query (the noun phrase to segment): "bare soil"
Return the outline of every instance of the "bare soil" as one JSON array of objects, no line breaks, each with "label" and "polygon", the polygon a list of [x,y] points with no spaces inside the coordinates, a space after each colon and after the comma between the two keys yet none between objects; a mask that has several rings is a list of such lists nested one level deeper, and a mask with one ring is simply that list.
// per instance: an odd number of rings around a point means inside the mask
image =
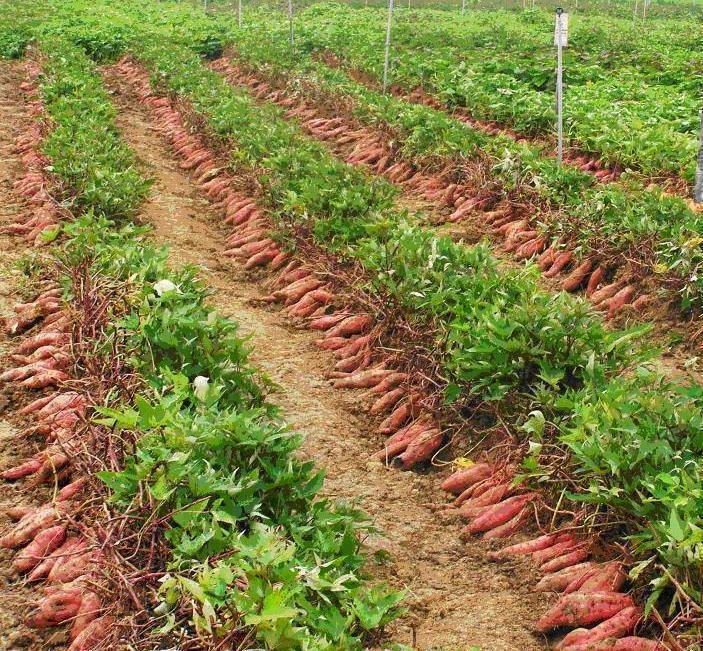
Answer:
[{"label": "bare soil", "polygon": [[[22,167],[13,150],[14,141],[29,119],[19,87],[25,76],[21,63],[2,61],[0,65],[0,226],[11,223],[23,209],[12,192],[12,184],[22,173]],[[25,586],[11,570],[11,563],[15,553],[10,550],[0,549],[0,651],[13,651],[21,649],[47,649],[64,640],[64,632],[56,634],[33,631],[21,623],[38,594],[35,588]],[[17,440],[13,437],[21,426],[14,412],[29,401],[27,391],[15,392],[11,388],[0,385],[0,470],[14,466],[36,453],[37,447],[31,440]],[[13,313],[12,307],[24,298],[21,294],[27,279],[16,263],[26,248],[21,239],[0,234],[0,323]],[[0,535],[10,526],[11,521],[6,514],[6,509],[11,506],[41,504],[49,499],[50,493],[48,488],[30,489],[25,482],[8,483],[0,480]],[[0,370],[6,367],[8,354],[14,351],[15,341],[5,334],[4,328],[0,328]]]},{"label": "bare soil", "polygon": [[535,580],[526,567],[493,565],[485,560],[486,545],[480,541],[460,542],[458,525],[435,512],[442,499],[439,484],[446,472],[402,473],[370,459],[381,443],[375,432],[376,423],[362,407],[362,392],[333,390],[324,378],[331,359],[314,345],[314,334],[292,327],[278,312],[249,303],[262,292],[260,280],[244,272],[239,265],[222,256],[224,237],[216,216],[171,155],[151,124],[150,117],[107,73],[119,111],[118,123],[128,144],[134,149],[155,181],[152,194],[143,211],[142,218],[153,225],[155,241],[169,245],[172,263],[196,265],[214,293],[211,300],[219,311],[240,323],[242,333],[250,337],[255,362],[281,387],[274,399],[282,408],[286,419],[308,436],[301,452],[326,471],[325,495],[347,501],[355,500],[372,518],[379,532],[365,541],[369,553],[376,559],[369,562],[369,572],[374,578],[408,590],[408,614],[388,628],[390,639],[422,650],[465,651],[475,646],[484,651],[530,651],[547,648],[546,641],[531,634],[531,625],[546,608],[546,597],[530,590]]}]

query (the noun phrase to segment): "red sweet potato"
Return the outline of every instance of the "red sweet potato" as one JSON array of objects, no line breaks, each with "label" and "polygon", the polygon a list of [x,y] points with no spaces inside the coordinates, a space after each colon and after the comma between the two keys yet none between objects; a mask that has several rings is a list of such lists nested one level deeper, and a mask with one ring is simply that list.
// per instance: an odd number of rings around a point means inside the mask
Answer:
[{"label": "red sweet potato", "polygon": [[65,528],[61,525],[57,525],[38,532],[30,544],[17,555],[12,565],[14,570],[18,572],[26,572],[37,566],[47,555],[51,553],[64,543],[66,533]]},{"label": "red sweet potato", "polygon": [[343,313],[338,313],[340,314],[327,315],[314,320],[307,324],[309,328],[317,330],[327,330],[334,326],[347,317],[347,315]]},{"label": "red sweet potato", "polygon": [[65,486],[57,493],[56,500],[57,502],[64,501],[70,499],[79,493],[82,489],[86,482],[86,478],[82,477],[70,483]]},{"label": "red sweet potato", "polygon": [[85,591],[82,596],[81,604],[73,623],[71,630],[71,638],[74,639],[80,635],[92,621],[96,619],[102,609],[102,605],[100,599],[97,594],[91,591]]},{"label": "red sweet potato", "polygon": [[321,339],[316,341],[316,345],[320,348],[324,350],[338,350],[348,345],[348,339],[341,337],[333,337],[326,339]]},{"label": "red sweet potato", "polygon": [[484,532],[497,527],[507,522],[520,512],[523,506],[536,497],[536,493],[527,493],[520,495],[516,495],[490,507],[465,528],[468,533],[477,533]]},{"label": "red sweet potato", "polygon": [[3,479],[10,481],[22,478],[35,473],[41,468],[44,460],[43,458],[36,458],[32,459],[12,468],[3,471],[0,475]]},{"label": "red sweet potato", "polygon": [[564,540],[549,547],[537,551],[532,554],[532,560],[539,565],[563,555],[572,549],[577,544],[571,535],[567,535]]},{"label": "red sweet potato", "polygon": [[578,627],[602,621],[608,619],[624,609],[634,606],[631,596],[617,593],[594,593],[586,594],[578,592],[562,596],[558,602],[537,622],[536,627],[537,631],[544,632],[562,626]]},{"label": "red sweet potato", "polygon": [[84,588],[80,586],[62,586],[41,599],[32,613],[26,618],[25,623],[29,626],[39,628],[55,626],[75,617],[80,607]]},{"label": "red sweet potato", "polygon": [[39,410],[50,402],[56,397],[57,393],[50,394],[50,395],[39,398],[33,401],[24,407],[20,410],[20,414],[27,415],[34,412]]},{"label": "red sweet potato", "polygon": [[407,373],[397,372],[393,372],[380,383],[371,389],[371,393],[379,393],[377,394],[385,393],[394,388],[407,381],[408,377]]},{"label": "red sweet potato", "polygon": [[570,263],[573,257],[573,253],[570,251],[566,251],[559,254],[555,257],[554,261],[548,270],[543,274],[547,278],[554,278]]},{"label": "red sweet potato", "polygon": [[545,549],[552,546],[556,543],[560,541],[559,534],[547,534],[531,540],[506,547],[498,551],[490,552],[488,556],[493,560],[497,560],[504,557],[530,554],[537,551]]},{"label": "red sweet potato", "polygon": [[605,269],[600,266],[594,270],[589,279],[585,293],[587,297],[591,297],[598,287],[605,275]]},{"label": "red sweet potato", "polygon": [[631,285],[627,285],[617,292],[608,302],[608,318],[614,317],[617,312],[621,310],[624,305],[631,302],[635,292],[635,288]]},{"label": "red sweet potato", "polygon": [[597,566],[591,562],[586,562],[566,567],[559,571],[545,575],[535,586],[535,591],[539,592],[550,591],[562,591],[575,579],[585,574]]},{"label": "red sweet potato", "polygon": [[567,278],[562,282],[562,288],[564,291],[571,292],[576,291],[582,284],[592,269],[592,265],[591,261],[587,259],[575,268]]},{"label": "red sweet potato", "polygon": [[521,511],[507,522],[486,532],[483,537],[484,539],[505,538],[513,535],[522,528],[529,517],[531,512],[530,508],[524,507]]},{"label": "red sweet potato", "polygon": [[592,629],[578,629],[566,635],[562,641],[557,647],[557,649],[572,649],[575,645],[584,646],[597,643],[610,638],[620,638],[632,632],[641,617],[641,610],[637,607],[633,606],[624,608],[611,617]]},{"label": "red sweet potato", "polygon": [[332,385],[336,388],[370,388],[376,385],[389,375],[392,371],[385,369],[371,369],[358,372],[348,377],[337,379]]},{"label": "red sweet potato", "polygon": [[443,490],[455,494],[459,494],[467,488],[489,477],[493,471],[492,467],[485,463],[480,463],[458,470],[445,479],[441,486]]},{"label": "red sweet potato", "polygon": [[382,450],[376,454],[376,458],[382,461],[386,461],[403,452],[414,439],[429,428],[429,422],[422,420],[418,420],[399,430],[387,440]]},{"label": "red sweet potato", "polygon": [[114,626],[115,620],[109,616],[104,616],[94,620],[89,624],[83,630],[73,641],[68,650],[69,651],[90,651],[105,638],[110,633]]},{"label": "red sweet potato", "polygon": [[540,570],[546,573],[556,572],[557,571],[584,561],[589,557],[590,553],[586,547],[580,547],[575,549],[540,566]]},{"label": "red sweet potato", "polygon": [[393,408],[398,401],[402,399],[405,394],[405,389],[401,387],[390,391],[380,397],[371,405],[370,412],[373,416],[387,411]]},{"label": "red sweet potato", "polygon": [[565,592],[568,593],[575,591],[584,592],[616,592],[620,590],[625,583],[626,577],[619,562],[611,562],[594,570],[583,577],[579,581],[575,581],[566,588]]},{"label": "red sweet potato", "polygon": [[408,470],[417,464],[427,460],[440,448],[444,437],[441,431],[435,428],[427,430],[411,441],[405,451],[397,457],[396,461],[401,464],[403,470]]},{"label": "red sweet potato", "polygon": [[56,563],[60,560],[65,558],[72,554],[75,547],[80,539],[74,536],[66,539],[62,545],[49,555],[38,565],[32,570],[28,577],[28,581],[35,581],[47,576],[51,571]]},{"label": "red sweet potato", "polygon": [[666,647],[661,643],[656,641],[634,636],[629,636],[616,641],[613,647],[613,651],[666,651]]},{"label": "red sweet potato", "polygon": [[328,331],[326,336],[330,337],[343,336],[348,336],[362,333],[369,329],[373,324],[373,320],[370,315],[361,314],[347,317]]}]

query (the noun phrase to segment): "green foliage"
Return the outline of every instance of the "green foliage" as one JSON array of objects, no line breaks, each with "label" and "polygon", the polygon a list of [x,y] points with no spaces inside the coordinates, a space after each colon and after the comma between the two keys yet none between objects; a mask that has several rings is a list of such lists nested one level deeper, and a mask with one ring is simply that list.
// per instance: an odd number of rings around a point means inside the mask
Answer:
[{"label": "green foliage", "polygon": [[156,609],[164,634],[177,624],[171,613],[176,606],[191,608],[190,622],[197,634],[205,638],[249,631],[267,649],[363,649],[362,639],[397,616],[401,595],[378,586],[369,588],[359,572],[364,561],[356,532],[369,527],[362,513],[318,498],[323,476],[311,464],[295,458],[301,437],[290,432],[264,398],[266,383],[249,363],[247,351],[234,323],[217,315],[204,305],[207,293],[189,268],[173,273],[165,264],[165,253],[142,241],[139,229],[125,227],[118,231],[86,218],[70,226],[67,246],[73,261],[86,257],[105,277],[122,281],[131,312],[116,325],[116,333],[125,343],[134,367],[151,387],[130,406],[100,409],[100,423],[139,434],[134,452],[127,457],[123,471],[100,473],[111,494],[111,502],[125,510],[147,491],[150,515],[162,521],[171,551],[168,574],[161,587],[162,605]]},{"label": "green foliage", "polygon": [[123,142],[114,122],[115,112],[93,63],[80,48],[61,38],[52,38],[42,42],[41,49],[44,56],[44,75],[41,81],[41,92],[46,110],[52,121],[52,129],[44,142],[43,151],[53,161],[50,170],[63,182],[65,203],[76,213],[90,211],[96,215],[121,220],[133,216],[147,193],[149,184],[136,168],[134,155]]}]

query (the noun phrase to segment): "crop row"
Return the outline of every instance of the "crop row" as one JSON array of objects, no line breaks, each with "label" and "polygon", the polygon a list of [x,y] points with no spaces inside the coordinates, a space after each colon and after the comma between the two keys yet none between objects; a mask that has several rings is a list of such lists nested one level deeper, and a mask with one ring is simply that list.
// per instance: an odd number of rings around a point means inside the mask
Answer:
[{"label": "crop row", "polygon": [[[95,66],[81,45],[55,36],[41,40],[42,73],[39,89],[47,119],[43,153],[51,162],[52,186],[74,217],[64,223],[60,249],[54,252],[65,275],[59,279],[72,296],[93,340],[69,341],[70,350],[83,353],[78,365],[86,374],[79,386],[111,388],[108,394],[97,391],[79,399],[99,416],[78,427],[77,417],[59,441],[74,450],[79,435],[97,463],[116,517],[134,521],[129,536],[120,527],[99,543],[148,560],[138,573],[162,576],[150,626],[182,642],[184,638],[258,640],[268,648],[297,644],[323,649],[361,649],[364,636],[396,615],[400,595],[369,584],[359,576],[363,561],[357,534],[368,527],[363,515],[317,497],[323,476],[309,464],[295,459],[301,436],[291,433],[265,395],[270,383],[254,369],[235,323],[216,314],[205,302],[208,292],[190,267],[175,272],[166,265],[167,251],[149,244],[148,229],[131,224],[150,185],[137,169],[135,157],[122,140],[114,122],[115,114]],[[57,529],[71,532],[66,542],[92,550],[94,515],[81,513],[80,534],[57,522],[52,503],[23,518],[6,540],[17,546],[32,542],[24,537],[30,518],[44,518],[34,531],[43,541],[47,525],[56,544],[46,552],[63,551]],[[80,581],[72,592],[59,592],[66,605],[60,614],[48,613],[53,598],[42,599],[30,621],[43,626],[69,621],[90,598],[93,618],[100,613]],[[89,649],[112,628],[105,617],[91,625],[89,637],[79,635],[72,649]],[[65,481],[65,460],[49,473],[50,480]],[[73,469],[87,481],[94,481],[80,464]],[[49,402],[42,398],[32,404],[32,413]],[[98,301],[100,318],[87,311]],[[55,455],[55,443],[39,454]],[[91,551],[89,558],[100,565],[103,561]],[[69,322],[67,331],[75,333],[79,327]],[[103,426],[98,436],[85,434]],[[108,297],[95,295],[109,287]],[[300,575],[316,578],[301,583]]]},{"label": "crop row", "polygon": [[[527,67],[525,52],[497,53],[495,57],[486,56],[480,39],[471,46],[474,14],[465,19],[419,12],[407,15],[401,13],[395,29],[391,81],[409,90],[422,87],[452,107],[466,107],[474,117],[509,125],[526,134],[552,134],[555,126],[553,63],[544,67],[540,76],[535,69],[525,71],[526,80],[519,75]],[[699,99],[694,86],[679,89],[673,84],[651,84],[631,67],[618,71],[600,71],[597,65],[573,61],[565,76],[565,116],[568,142],[577,148],[598,155],[604,163],[631,169],[653,178],[669,175],[681,176],[690,184],[694,179],[697,141]],[[358,11],[341,5],[317,4],[301,12],[297,20],[298,46],[304,50],[332,51],[348,65],[380,80],[383,63],[384,13],[378,10]],[[499,71],[492,60],[506,61]],[[544,36],[543,50],[549,46],[549,39]],[[279,18],[269,15],[270,22],[275,25]],[[701,71],[696,71],[693,79],[700,79]],[[424,30],[425,21],[435,26]],[[493,34],[502,33],[500,24]],[[681,70],[682,83],[687,78]],[[418,21],[424,28],[418,32]],[[466,24],[468,33],[461,31]]]},{"label": "crop row", "polygon": [[[153,46],[141,42],[130,49],[149,65],[164,88],[189,102],[215,138],[231,149],[234,167],[260,170],[265,193],[282,226],[309,229],[319,246],[353,257],[365,266],[378,289],[396,296],[399,303],[439,327],[445,370],[450,380],[447,395],[456,401],[478,396],[486,400],[518,401],[534,412],[525,424],[523,436],[548,445],[560,441],[574,453],[574,467],[582,471],[587,489],[581,499],[616,507],[623,514],[646,519],[649,527],[638,530],[640,549],[655,549],[671,566],[689,566],[685,558],[697,546],[689,526],[699,519],[694,495],[700,482],[694,420],[683,415],[697,412],[699,394],[678,388],[639,366],[635,375],[623,375],[633,363],[632,333],[607,333],[581,302],[563,294],[553,298],[538,289],[532,270],[502,271],[484,247],[466,248],[415,228],[392,208],[391,193],[382,182],[371,182],[364,175],[330,157],[324,147],[302,136],[274,107],[258,107],[249,93],[230,87],[220,76],[206,69],[198,56],[184,46]],[[656,450],[645,455],[633,455],[635,449]],[[539,467],[538,454],[530,461]]]},{"label": "crop row", "polygon": [[[703,229],[700,215],[691,211],[681,199],[664,195],[656,189],[643,189],[632,183],[597,184],[592,176],[576,168],[560,165],[552,158],[542,156],[539,149],[500,135],[492,136],[436,109],[382,94],[352,79],[343,72],[301,55],[290,57],[282,40],[261,38],[262,32],[257,28],[234,35],[238,58],[270,80],[283,79],[290,96],[307,98],[328,107],[333,114],[340,109],[362,124],[385,134],[397,153],[420,169],[431,170],[443,177],[443,187],[454,183],[478,186],[478,197],[495,196],[487,208],[492,208],[504,192],[515,205],[532,205],[536,224],[531,227],[558,241],[578,247],[583,259],[589,259],[594,265],[619,266],[623,259],[637,261],[636,274],[648,273],[659,281],[667,276],[680,295],[677,301],[686,310],[698,302],[698,277],[695,272],[700,262],[698,238]],[[481,178],[491,179],[494,187],[480,188]]]}]

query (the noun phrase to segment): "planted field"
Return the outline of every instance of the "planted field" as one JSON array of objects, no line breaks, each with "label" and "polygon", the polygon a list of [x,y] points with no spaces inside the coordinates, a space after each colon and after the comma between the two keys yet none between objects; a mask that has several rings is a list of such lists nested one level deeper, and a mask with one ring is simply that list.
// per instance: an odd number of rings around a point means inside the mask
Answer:
[{"label": "planted field", "polygon": [[[410,30],[409,12],[400,21],[394,94],[380,93],[370,49],[383,25],[381,12],[330,5],[313,6],[298,18],[297,51],[289,52],[286,20],[268,11],[248,15],[242,30],[230,16],[175,2],[53,2],[1,8],[12,24],[2,29],[6,130],[1,131],[6,192],[2,231],[18,267],[9,267],[3,350],[5,523],[0,545],[6,549],[8,649],[19,640],[64,648],[201,649],[694,649],[701,640],[701,393],[696,366],[701,214],[687,198],[695,139],[694,89],[684,77],[700,73],[693,33],[672,42],[664,21],[627,51],[609,33],[618,20],[604,17],[576,29],[568,64],[580,71],[586,106],[608,83],[610,67],[629,68],[638,88],[670,85],[672,103],[660,110],[662,142],[686,164],[614,148],[574,129],[565,166],[553,157],[548,114],[540,109],[549,80],[535,79],[544,62],[538,14],[478,13],[473,21],[445,13],[415,12],[428,29]],[[476,67],[476,85],[453,96],[447,78],[412,77],[437,57],[454,71]],[[504,92],[488,114],[479,89],[511,75],[522,84],[511,102]],[[657,93],[609,108],[627,125]],[[665,322],[691,337],[674,351],[656,329]],[[489,65],[504,39],[511,44],[499,70]],[[665,46],[672,53],[663,66],[646,57]]]}]

